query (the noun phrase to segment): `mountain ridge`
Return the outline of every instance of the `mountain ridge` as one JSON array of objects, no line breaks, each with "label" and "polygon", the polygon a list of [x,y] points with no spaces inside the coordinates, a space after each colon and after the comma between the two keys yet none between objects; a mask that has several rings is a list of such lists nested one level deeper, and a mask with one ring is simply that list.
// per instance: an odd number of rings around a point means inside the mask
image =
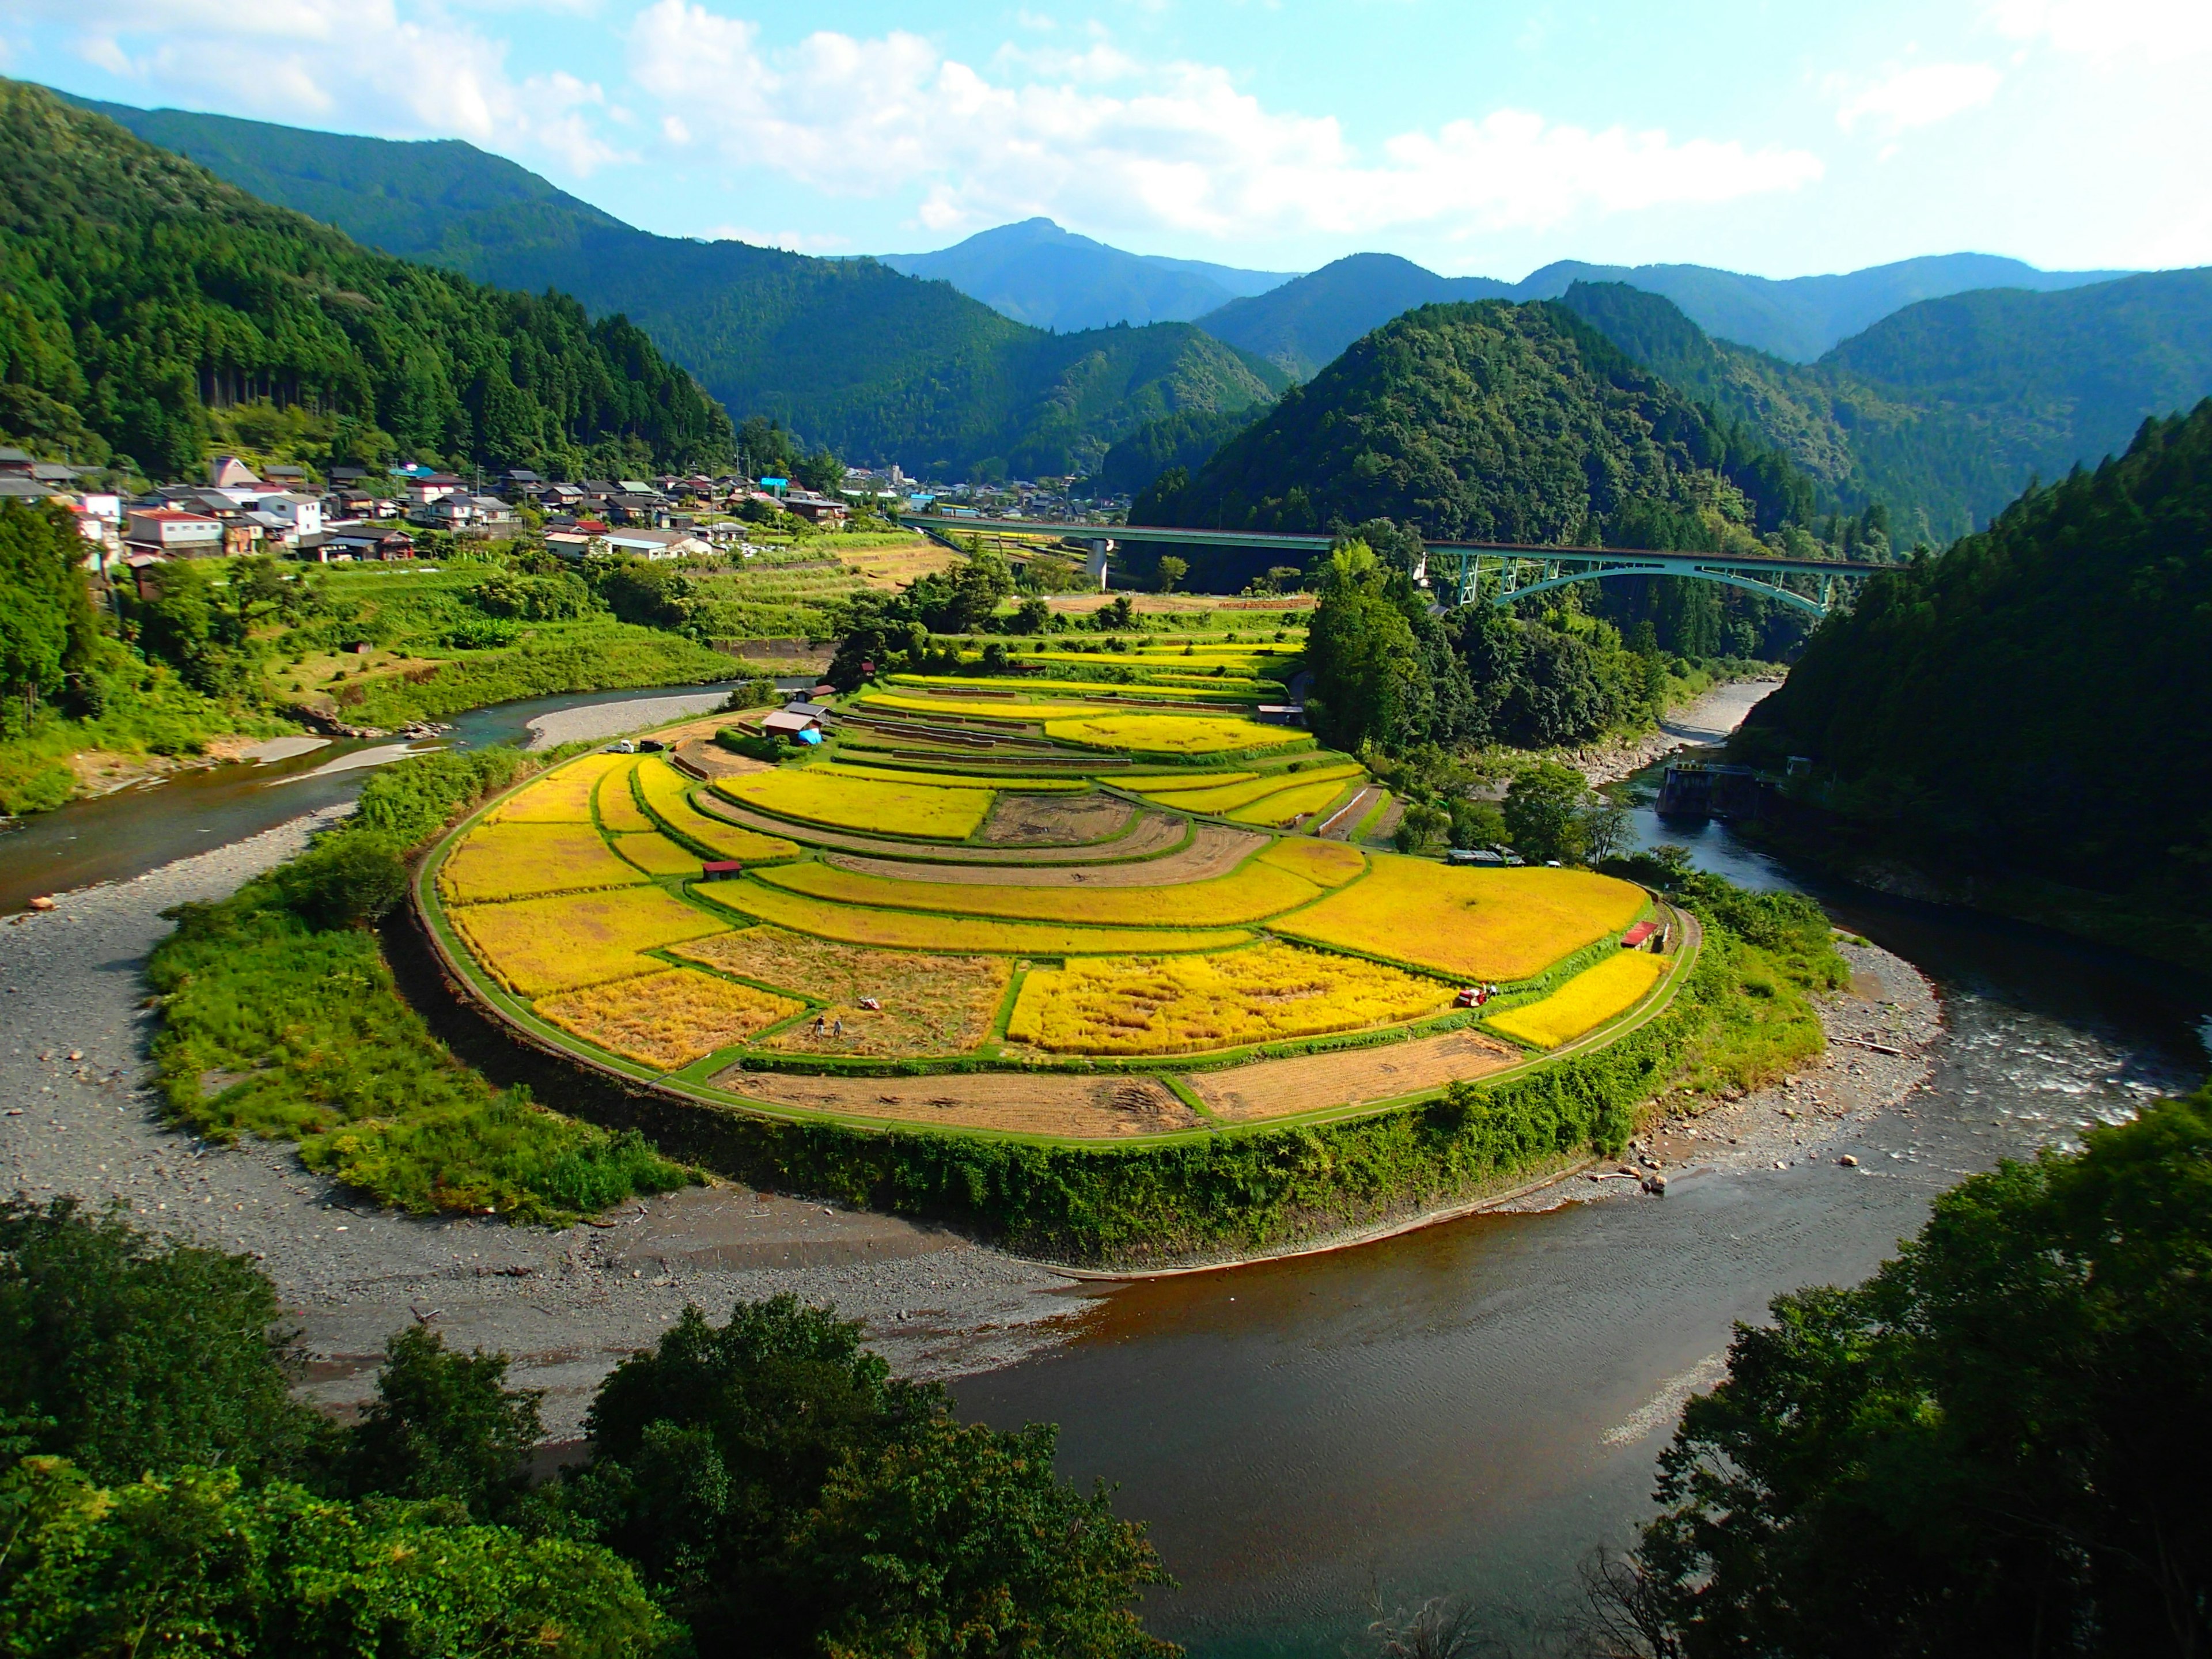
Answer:
[{"label": "mountain ridge", "polygon": [[738,416],[765,415],[853,459],[897,463],[920,473],[1041,476],[1091,471],[1114,441],[1147,421],[1185,410],[1234,410],[1262,402],[1288,382],[1279,370],[1183,322],[1056,335],[1014,322],[942,283],[910,278],[871,259],[828,260],[732,241],[702,242],[654,235],[627,225],[511,162],[457,140],[412,143],[319,133],[233,118],[106,105],[99,112],[169,149],[184,149],[215,173],[276,204],[315,214],[349,234],[389,237],[422,260],[501,287],[570,293],[595,315],[626,315]]},{"label": "mountain ridge", "polygon": [[1037,217],[979,233],[951,247],[921,254],[874,255],[878,262],[908,276],[945,281],[1013,319],[1054,330],[1098,328],[1122,322],[1190,321],[1237,298],[1257,295],[1291,279],[1297,273],[1255,271],[1206,262],[1132,253],[1066,231],[1048,218]]}]

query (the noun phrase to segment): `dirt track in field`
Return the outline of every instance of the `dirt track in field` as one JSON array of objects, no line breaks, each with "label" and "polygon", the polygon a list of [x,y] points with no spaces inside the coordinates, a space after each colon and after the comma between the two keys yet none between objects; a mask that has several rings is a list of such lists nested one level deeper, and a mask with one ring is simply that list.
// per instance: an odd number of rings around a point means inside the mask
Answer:
[{"label": "dirt track in field", "polygon": [[1198,824],[1190,844],[1180,851],[1141,862],[1082,866],[997,866],[982,865],[950,866],[833,854],[824,861],[847,870],[897,879],[980,885],[1113,888],[1177,886],[1228,875],[1266,843],[1266,837],[1212,824]]},{"label": "dirt track in field", "polygon": [[925,852],[931,863],[1063,865],[1108,860],[1117,861],[1145,859],[1177,847],[1186,837],[1187,820],[1168,813],[1146,813],[1125,836],[1085,848],[989,848],[933,843],[925,847],[805,824],[759,813],[719,798],[702,793],[697,802],[702,811],[734,824],[820,847],[912,861]]},{"label": "dirt track in field", "polygon": [[1503,1070],[1522,1058],[1519,1052],[1473,1031],[1461,1030],[1405,1042],[1264,1061],[1212,1072],[1192,1073],[1188,1081],[1212,1111],[1226,1121],[1256,1121],[1341,1105],[1388,1098]]},{"label": "dirt track in field", "polygon": [[1161,1084],[1139,1078],[1058,1074],[972,1073],[915,1079],[886,1078],[842,1079],[732,1071],[717,1077],[716,1085],[764,1103],[855,1116],[1008,1132],[1107,1139],[1194,1127],[1200,1120]]}]

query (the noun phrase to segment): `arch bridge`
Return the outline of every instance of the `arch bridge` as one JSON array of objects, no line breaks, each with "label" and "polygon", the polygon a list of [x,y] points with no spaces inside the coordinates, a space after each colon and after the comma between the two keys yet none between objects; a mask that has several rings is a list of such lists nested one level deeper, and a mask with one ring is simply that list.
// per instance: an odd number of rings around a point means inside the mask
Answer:
[{"label": "arch bridge", "polygon": [[[1454,606],[1486,598],[1498,607],[1577,582],[1629,576],[1667,576],[1705,580],[1736,587],[1823,618],[1834,605],[1839,580],[1869,576],[1877,567],[1849,562],[1602,547],[1440,542],[1427,544],[1426,580],[1433,593]],[[1084,543],[1090,548],[1089,573],[1104,586],[1108,556],[1116,545],[1162,544],[1225,548],[1304,556],[1330,549],[1334,538],[1329,535],[1212,530],[1166,526],[1081,524],[1066,521],[959,518],[934,514],[909,514],[902,522],[939,534],[1013,534],[1050,537]],[[1815,591],[1808,593],[1789,585],[1789,578],[1815,578]]]}]

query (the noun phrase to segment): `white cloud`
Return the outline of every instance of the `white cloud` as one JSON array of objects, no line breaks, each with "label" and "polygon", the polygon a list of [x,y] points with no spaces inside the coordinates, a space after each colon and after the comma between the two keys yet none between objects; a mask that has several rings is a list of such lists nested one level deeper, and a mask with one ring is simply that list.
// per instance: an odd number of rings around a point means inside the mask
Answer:
[{"label": "white cloud", "polygon": [[1828,88],[1838,100],[1838,125],[1849,133],[1864,125],[1888,136],[1934,125],[1990,102],[2003,79],[2001,70],[1983,64],[1925,64],[1894,70],[1881,79],[1866,84],[1832,79]]},{"label": "white cloud", "polygon": [[74,49],[84,59],[145,88],[146,95],[203,106],[216,88],[225,110],[299,124],[338,118],[389,137],[459,136],[497,149],[549,154],[580,174],[617,156],[599,135],[590,112],[605,102],[601,88],[563,72],[517,81],[506,70],[507,44],[434,11],[404,12],[398,0],[28,0],[28,9],[72,33]]},{"label": "white cloud", "polygon": [[2212,6],[2204,0],[1991,0],[1986,14],[1993,26],[2010,39],[2043,41],[2063,52],[2099,59],[2147,52],[2164,59],[2212,51]]},{"label": "white cloud", "polygon": [[[714,143],[732,163],[777,171],[811,188],[864,197],[919,188],[922,223],[943,233],[1043,212],[1095,228],[1170,229],[1219,238],[1303,232],[1353,236],[1423,225],[1449,236],[1551,227],[1579,215],[1721,201],[1795,188],[1820,177],[1821,163],[1810,153],[1615,127],[1595,131],[1510,109],[1389,138],[1373,155],[1358,153],[1334,119],[1269,111],[1219,69],[1190,63],[1140,65],[1103,43],[1065,58],[1002,52],[988,76],[903,31],[868,40],[823,31],[781,52],[765,50],[755,22],[720,15],[693,0],[656,0],[638,15],[630,34],[632,77],[680,113],[696,140]],[[1135,82],[1109,94],[1100,82]]]}]

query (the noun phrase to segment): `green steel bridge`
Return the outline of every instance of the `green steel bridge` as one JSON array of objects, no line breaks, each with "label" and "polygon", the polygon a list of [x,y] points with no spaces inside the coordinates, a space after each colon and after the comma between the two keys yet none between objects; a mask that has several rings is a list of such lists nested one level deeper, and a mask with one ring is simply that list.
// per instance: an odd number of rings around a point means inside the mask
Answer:
[{"label": "green steel bridge", "polygon": [[[1847,562],[1596,547],[1438,542],[1428,544],[1426,577],[1432,592],[1453,606],[1472,603],[1486,592],[1498,606],[1574,583],[1627,576],[1668,576],[1705,580],[1745,589],[1821,618],[1833,605],[1838,581],[1869,575],[1878,567]],[[1328,550],[1334,539],[1329,535],[1207,530],[1171,526],[1081,525],[1061,521],[1003,520],[908,514],[901,521],[939,533],[1045,535],[1089,544],[1091,574],[1103,585],[1108,555],[1118,545],[1148,544],[1227,548],[1304,556]],[[1817,589],[1808,593],[1784,584],[1789,577],[1814,577]]]}]

